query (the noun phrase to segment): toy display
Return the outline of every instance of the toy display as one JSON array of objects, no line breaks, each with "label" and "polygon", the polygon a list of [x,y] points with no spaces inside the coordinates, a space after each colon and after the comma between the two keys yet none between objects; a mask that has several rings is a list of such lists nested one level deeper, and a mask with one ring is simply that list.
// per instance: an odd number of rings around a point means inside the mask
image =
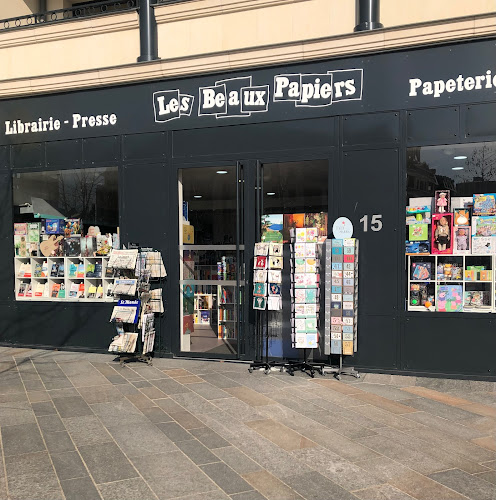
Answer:
[{"label": "toy display", "polygon": [[470,254],[471,246],[471,230],[470,226],[456,226],[454,229],[455,237],[453,253],[456,254]]},{"label": "toy display", "polygon": [[463,293],[463,289],[462,285],[440,285],[437,287],[436,306],[436,311],[441,312],[458,312],[462,310],[463,304],[462,297]]},{"label": "toy display", "polygon": [[439,191],[435,191],[435,213],[442,214],[449,213],[451,205],[450,204],[450,190],[441,190]]},{"label": "toy display", "polygon": [[431,246],[433,254],[452,254],[452,225],[453,215],[447,213],[443,215],[439,214],[434,214],[432,220],[433,228]]},{"label": "toy display", "polygon": [[409,230],[409,239],[412,241],[423,241],[428,240],[428,224],[420,223],[422,224],[413,224],[408,226]]},{"label": "toy display", "polygon": [[453,209],[454,219],[454,225],[457,226],[463,226],[470,225],[470,217],[471,219],[470,209],[466,208],[455,208]]},{"label": "toy display", "polygon": [[485,216],[496,215],[496,193],[491,193],[489,194],[473,194],[473,216]]}]

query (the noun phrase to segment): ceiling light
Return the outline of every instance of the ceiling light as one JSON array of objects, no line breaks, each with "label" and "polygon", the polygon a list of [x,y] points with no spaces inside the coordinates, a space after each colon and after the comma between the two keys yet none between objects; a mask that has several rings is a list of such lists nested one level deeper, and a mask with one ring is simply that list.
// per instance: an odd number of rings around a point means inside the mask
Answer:
[{"label": "ceiling light", "polygon": [[465,168],[463,167],[453,167],[452,170],[462,170]]},{"label": "ceiling light", "polygon": [[225,174],[229,173],[225,170],[220,170],[215,172],[218,174]]},{"label": "ceiling light", "polygon": [[269,196],[273,196],[277,193],[273,192],[267,192],[266,194]]},{"label": "ceiling light", "polygon": [[457,160],[462,160],[467,159],[467,156],[459,155],[461,156],[455,156],[454,159]]},{"label": "ceiling light", "polygon": [[202,195],[194,195],[194,198],[198,199],[202,198]]}]

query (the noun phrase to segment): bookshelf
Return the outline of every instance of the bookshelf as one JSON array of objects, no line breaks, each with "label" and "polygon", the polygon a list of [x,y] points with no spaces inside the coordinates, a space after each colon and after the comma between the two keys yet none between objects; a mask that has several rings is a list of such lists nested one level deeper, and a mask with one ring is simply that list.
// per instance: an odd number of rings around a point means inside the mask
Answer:
[{"label": "bookshelf", "polygon": [[15,275],[15,296],[18,301],[60,301],[69,302],[73,301],[96,302],[114,301],[114,297],[110,293],[115,278],[105,277],[106,270],[109,257],[15,257],[14,261]]},{"label": "bookshelf", "polygon": [[211,293],[195,293],[194,300],[194,320],[195,324],[200,325],[210,325],[212,322],[213,296]]},{"label": "bookshelf", "polygon": [[237,337],[236,333],[237,311],[235,300],[235,286],[223,285],[217,285],[217,295],[218,339],[236,339]]},{"label": "bookshelf", "polygon": [[[450,255],[415,254],[407,256],[408,274],[408,288],[407,311],[414,311],[462,312],[485,313],[496,312],[495,293],[495,256],[490,254]],[[439,295],[443,290],[447,292],[448,303],[441,305],[436,303]],[[432,304],[428,309],[424,304],[427,299]],[[452,294],[459,295],[459,299],[452,300]]]}]

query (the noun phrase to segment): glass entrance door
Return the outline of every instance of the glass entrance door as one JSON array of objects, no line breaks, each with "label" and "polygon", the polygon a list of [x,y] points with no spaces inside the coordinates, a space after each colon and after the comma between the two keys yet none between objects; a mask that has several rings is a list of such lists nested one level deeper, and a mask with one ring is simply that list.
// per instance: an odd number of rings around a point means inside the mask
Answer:
[{"label": "glass entrance door", "polygon": [[179,204],[180,303],[181,317],[181,352],[202,353],[206,357],[237,357],[239,352],[244,291],[243,258],[243,169],[240,163],[234,166],[181,168],[178,172]]},{"label": "glass entrance door", "polygon": [[[299,353],[293,347],[292,327],[293,315],[292,284],[296,272],[301,275],[307,269],[314,268],[313,273],[319,258],[301,258],[297,260],[291,256],[290,234],[291,228],[313,227],[318,229],[317,257],[321,247],[328,235],[329,179],[329,160],[308,160],[267,163],[257,162],[257,179],[256,220],[261,222],[257,231],[257,241],[274,241],[283,243],[283,264],[281,290],[282,310],[267,310],[263,330],[269,337],[269,356],[275,358],[299,358]],[[295,264],[299,264],[299,269],[294,268]],[[269,282],[269,300],[271,286]],[[323,320],[317,323],[323,326]]]}]

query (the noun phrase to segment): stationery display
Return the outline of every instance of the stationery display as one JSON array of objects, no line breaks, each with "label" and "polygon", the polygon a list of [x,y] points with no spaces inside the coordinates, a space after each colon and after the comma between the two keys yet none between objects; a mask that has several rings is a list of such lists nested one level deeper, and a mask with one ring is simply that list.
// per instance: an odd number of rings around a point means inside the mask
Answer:
[{"label": "stationery display", "polygon": [[298,349],[314,349],[318,347],[319,340],[318,321],[320,288],[319,284],[319,260],[317,256],[317,246],[318,230],[313,227],[291,229],[290,234],[292,247],[291,262],[291,282],[292,316],[291,320],[292,328],[292,342],[294,347]]},{"label": "stationery display", "polygon": [[253,309],[258,310],[267,310],[278,311],[282,310],[282,304],[281,287],[283,263],[283,244],[276,242],[260,242],[255,244],[254,255],[254,270],[253,279],[254,283],[253,290]]},{"label": "stationery display", "polygon": [[440,190],[435,192],[428,205],[429,198],[410,198],[410,206],[406,207],[406,240],[407,290],[406,309],[411,311],[456,312],[496,312],[494,270],[496,263],[496,193],[474,194],[470,197],[456,197],[448,190]]},{"label": "stationery display", "polygon": [[[354,238],[347,239],[335,239],[327,240],[325,251],[325,292],[324,345],[324,354],[329,355],[353,355],[357,350],[357,318],[358,296],[358,240]],[[427,269],[423,269],[419,271],[423,276]]]}]

